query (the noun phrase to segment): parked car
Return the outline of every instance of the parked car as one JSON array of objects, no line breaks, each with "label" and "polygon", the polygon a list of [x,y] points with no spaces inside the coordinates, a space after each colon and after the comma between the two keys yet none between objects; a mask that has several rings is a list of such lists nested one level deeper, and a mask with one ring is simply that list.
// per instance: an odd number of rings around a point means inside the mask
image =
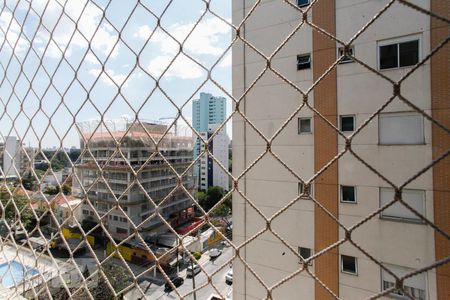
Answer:
[{"label": "parked car", "polygon": [[186,275],[188,277],[192,277],[199,273],[201,271],[200,267],[196,264],[192,265],[194,266],[190,266],[187,268]]},{"label": "parked car", "polygon": [[227,284],[231,285],[233,282],[233,271],[232,269],[226,274],[225,279],[226,284]]},{"label": "parked car", "polygon": [[[184,279],[180,277],[177,276],[175,277],[170,278],[171,281],[175,287],[179,287],[180,286],[184,283]],[[166,282],[165,286],[165,290],[167,291],[171,291],[173,289],[169,282]]]},{"label": "parked car", "polygon": [[216,248],[212,248],[209,252],[209,255],[211,259],[215,259],[216,258],[222,254],[222,250]]}]

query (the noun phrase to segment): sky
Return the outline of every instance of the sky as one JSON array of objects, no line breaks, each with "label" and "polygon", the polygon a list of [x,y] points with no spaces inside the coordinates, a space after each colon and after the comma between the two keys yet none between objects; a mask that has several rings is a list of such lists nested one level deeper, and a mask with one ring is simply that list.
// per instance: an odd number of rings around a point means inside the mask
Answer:
[{"label": "sky", "polygon": [[[183,45],[183,52],[208,69],[215,65],[210,74],[231,95],[231,49],[226,51],[231,42],[231,27],[208,11],[204,2],[199,0],[157,0],[141,1],[137,6],[135,1],[51,0],[13,1],[7,0],[0,14],[0,137],[11,135],[19,137],[28,145],[45,147],[60,146],[60,139],[64,147],[79,146],[79,137],[73,122],[86,122],[98,120],[103,113],[105,119],[134,119],[136,110],[140,120],[155,120],[176,116],[177,109],[169,100],[180,106],[190,99],[181,112],[190,121],[192,100],[198,98],[200,92],[208,92],[218,96],[227,96],[208,77],[208,72],[183,53],[179,54],[180,46],[174,39],[182,42],[192,32]],[[231,23],[231,1],[210,0],[210,10]],[[227,114],[231,113],[231,102],[228,101]],[[166,70],[175,56],[177,56],[170,67]]]}]

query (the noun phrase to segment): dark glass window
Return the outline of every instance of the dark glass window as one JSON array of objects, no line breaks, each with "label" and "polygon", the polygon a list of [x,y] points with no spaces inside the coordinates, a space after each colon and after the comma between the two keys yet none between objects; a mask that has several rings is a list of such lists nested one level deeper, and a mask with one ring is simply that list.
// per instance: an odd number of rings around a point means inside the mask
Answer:
[{"label": "dark glass window", "polygon": [[353,186],[341,186],[341,200],[344,202],[351,202],[356,203],[355,187]]},{"label": "dark glass window", "polygon": [[299,133],[310,133],[312,132],[311,123],[311,119],[309,118],[300,118],[299,121]]},{"label": "dark glass window", "polygon": [[311,252],[312,252],[310,248],[299,247],[299,254],[303,259],[307,259],[311,256]]},{"label": "dark glass window", "polygon": [[415,65],[419,60],[419,39],[411,41],[380,46],[379,51],[380,69],[385,69],[401,67],[410,66]]},{"label": "dark glass window", "polygon": [[299,7],[303,7],[309,5],[310,1],[308,0],[297,0],[297,4]]},{"label": "dark glass window", "polygon": [[355,274],[357,274],[357,261],[356,257],[341,255],[341,271],[344,272]]},{"label": "dark glass window", "polygon": [[350,131],[354,131],[354,116],[341,116],[340,120],[341,130],[341,131],[345,131],[349,132]]},{"label": "dark glass window", "polygon": [[400,67],[409,66],[417,64],[419,55],[419,42],[420,41],[416,40],[415,41],[411,41],[399,44],[400,62]]},{"label": "dark glass window", "polygon": [[397,50],[398,46],[397,44],[391,44],[393,45],[389,45],[381,46],[379,56],[380,54],[380,69],[383,69],[394,68],[398,67],[398,54]]},{"label": "dark glass window", "polygon": [[303,54],[297,56],[297,70],[307,69],[311,67],[311,58],[310,54]]},{"label": "dark glass window", "polygon": [[[343,56],[342,60],[338,63],[342,64],[345,63],[349,63],[353,62],[353,59],[349,56],[345,55],[343,46],[342,48],[341,46],[338,50],[339,57]],[[353,46],[349,48],[349,52],[353,57],[354,55],[354,48]]]}]

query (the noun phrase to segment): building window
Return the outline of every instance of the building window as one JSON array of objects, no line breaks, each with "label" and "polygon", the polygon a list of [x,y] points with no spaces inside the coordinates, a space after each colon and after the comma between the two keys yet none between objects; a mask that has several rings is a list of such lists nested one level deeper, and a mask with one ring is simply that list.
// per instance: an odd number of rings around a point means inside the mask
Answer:
[{"label": "building window", "polygon": [[113,216],[113,220],[116,221],[118,221],[118,217],[117,216]]},{"label": "building window", "polygon": [[304,133],[312,133],[311,118],[299,118],[298,121],[298,132],[299,134]]},{"label": "building window", "polygon": [[423,116],[418,113],[412,112],[403,112],[399,113],[381,113],[378,118],[379,120],[379,143],[383,145],[406,145],[423,144],[425,143],[424,136],[424,131]]},{"label": "building window", "polygon": [[123,228],[117,227],[116,229],[116,233],[121,234],[127,234],[128,232],[128,230]]},{"label": "building window", "polygon": [[[422,222],[422,220],[410,210],[400,202],[397,202],[381,212],[381,218],[393,219],[403,221]],[[419,190],[404,189],[402,192],[402,200],[415,210],[422,215],[425,215],[425,191]],[[394,199],[395,195],[394,189],[390,188],[380,188],[380,207],[384,206],[390,202]]]},{"label": "building window", "polygon": [[304,7],[309,5],[310,4],[310,0],[297,0],[297,5],[300,7]]},{"label": "building window", "polygon": [[341,255],[341,272],[350,274],[357,275],[357,258],[352,256]]},{"label": "building window", "polygon": [[297,55],[297,70],[300,70],[307,69],[311,68],[311,55],[309,54],[303,54],[301,55]]},{"label": "building window", "polygon": [[[298,254],[305,260],[312,256],[312,249],[303,247],[298,247]],[[307,264],[312,265],[312,261],[311,261]],[[301,264],[301,261],[300,262]]]},{"label": "building window", "polygon": [[[300,195],[304,193],[305,187],[306,185],[303,183],[299,182],[298,185],[298,195]],[[309,193],[308,193],[311,197],[313,194],[313,184],[309,184]],[[307,198],[309,198],[308,196]]]},{"label": "building window", "polygon": [[341,202],[350,203],[356,203],[356,190],[354,186],[341,186]]},{"label": "building window", "polygon": [[[342,60],[339,62],[340,64],[349,63],[353,62],[353,58],[349,56],[345,55],[344,51],[344,47],[339,47],[338,50],[338,56],[339,58],[343,56]],[[351,46],[348,51],[353,57],[355,53],[354,49],[354,46]]]},{"label": "building window", "polygon": [[[405,279],[403,285],[403,290],[415,299],[422,300],[426,300],[425,292],[426,288],[425,273],[419,273],[419,274]],[[385,290],[394,287],[396,282],[395,278],[383,269],[381,269],[381,281],[382,290]],[[395,274],[400,277],[402,277],[415,270],[393,265],[384,265]],[[403,292],[395,290],[389,294],[393,297],[391,298],[404,299],[411,299],[407,296],[405,296]]]},{"label": "building window", "polygon": [[415,38],[416,39],[403,39],[398,42],[387,41],[379,43],[379,69],[389,69],[410,66],[417,64],[419,60],[419,39]]},{"label": "building window", "polygon": [[340,127],[341,131],[346,132],[350,132],[354,131],[355,127],[355,118],[352,114],[351,116],[340,116]]}]

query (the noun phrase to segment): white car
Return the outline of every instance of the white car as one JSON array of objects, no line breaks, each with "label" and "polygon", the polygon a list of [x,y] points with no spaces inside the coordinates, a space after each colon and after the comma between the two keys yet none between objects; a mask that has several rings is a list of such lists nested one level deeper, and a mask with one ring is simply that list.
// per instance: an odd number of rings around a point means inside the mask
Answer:
[{"label": "white car", "polygon": [[225,282],[230,285],[233,283],[233,271],[232,269],[226,274],[225,278]]},{"label": "white car", "polygon": [[222,250],[216,248],[212,248],[209,252],[209,255],[211,259],[215,259],[216,258],[222,254]]},{"label": "white car", "polygon": [[191,266],[188,267],[186,272],[186,276],[189,277],[193,277],[201,271],[200,267],[196,264],[194,264],[193,267]]}]

